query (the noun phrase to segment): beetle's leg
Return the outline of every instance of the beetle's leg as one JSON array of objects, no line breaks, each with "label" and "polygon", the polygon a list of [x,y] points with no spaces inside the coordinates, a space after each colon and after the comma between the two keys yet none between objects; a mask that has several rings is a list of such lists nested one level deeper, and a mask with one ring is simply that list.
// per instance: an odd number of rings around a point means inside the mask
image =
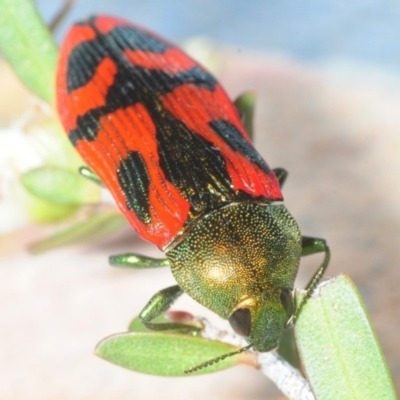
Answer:
[{"label": "beetle's leg", "polygon": [[329,254],[329,249],[325,240],[326,239],[316,238],[312,237],[302,236],[302,251],[301,256],[305,256],[323,252],[327,253],[328,252]]},{"label": "beetle's leg", "polygon": [[82,176],[95,183],[101,186],[104,186],[100,179],[97,176],[92,170],[85,166],[83,166],[79,168],[79,172],[81,175]]},{"label": "beetle's leg", "polygon": [[234,104],[239,113],[243,124],[251,140],[255,139],[254,138],[253,129],[253,119],[255,103],[256,97],[254,92],[246,92],[238,97],[234,102]]},{"label": "beetle's leg", "polygon": [[285,169],[281,168],[274,168],[273,171],[277,178],[279,183],[280,188],[282,188],[287,178],[288,174],[288,173]]},{"label": "beetle's leg", "polygon": [[325,240],[320,238],[306,237],[302,236],[302,256],[304,256],[322,252],[326,253],[325,254],[323,261],[318,269],[309,282],[306,287],[306,291],[305,300],[309,297],[321,279],[327,268],[330,260],[330,250]]},{"label": "beetle's leg", "polygon": [[125,253],[127,254],[115,255],[109,257],[109,261],[110,265],[115,266],[127,267],[143,269],[148,268],[154,268],[165,267],[170,265],[168,259],[157,259],[137,254],[129,253]]},{"label": "beetle's leg", "polygon": [[174,285],[160,291],[153,296],[141,312],[139,316],[143,324],[150,329],[160,331],[177,329],[195,332],[200,329],[192,325],[176,322],[164,323],[152,323],[151,321],[167,311],[179,296],[183,294],[183,290],[178,285]]},{"label": "beetle's leg", "polygon": [[320,266],[309,282],[306,287],[306,292],[303,297],[297,307],[296,305],[295,311],[292,317],[289,321],[287,325],[291,323],[295,322],[300,313],[302,308],[321,279],[327,268],[329,263],[330,257],[330,250],[325,240],[317,238],[302,236],[302,251],[301,255],[304,256],[322,252],[326,253]]}]

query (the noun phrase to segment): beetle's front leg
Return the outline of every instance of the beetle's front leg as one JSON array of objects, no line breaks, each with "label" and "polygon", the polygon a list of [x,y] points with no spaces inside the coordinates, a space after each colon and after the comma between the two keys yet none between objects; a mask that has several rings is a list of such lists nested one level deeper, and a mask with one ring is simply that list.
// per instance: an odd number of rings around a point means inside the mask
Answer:
[{"label": "beetle's front leg", "polygon": [[324,258],[320,266],[315,273],[309,282],[306,287],[306,292],[302,299],[296,308],[294,313],[288,324],[295,322],[299,315],[303,306],[312,293],[315,288],[320,281],[328,266],[330,259],[330,250],[325,240],[324,239],[302,236],[302,251],[301,255],[304,256],[324,252],[325,254]]},{"label": "beetle's front leg", "polygon": [[305,299],[309,297],[321,279],[327,268],[330,260],[330,250],[325,240],[324,239],[302,236],[302,256],[323,252],[325,253],[324,259],[320,266],[307,285],[306,290]]},{"label": "beetle's front leg", "polygon": [[160,291],[153,296],[141,312],[139,316],[142,322],[147,328],[158,331],[179,329],[180,330],[184,330],[190,332],[197,332],[200,328],[193,325],[175,322],[165,323],[156,323],[150,322],[167,311],[179,296],[183,294],[183,290],[178,285],[174,285]]}]

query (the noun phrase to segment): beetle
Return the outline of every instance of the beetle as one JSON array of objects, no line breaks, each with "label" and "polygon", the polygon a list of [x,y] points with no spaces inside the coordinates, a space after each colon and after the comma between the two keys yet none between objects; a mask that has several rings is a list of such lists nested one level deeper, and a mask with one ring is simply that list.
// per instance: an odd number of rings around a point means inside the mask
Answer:
[{"label": "beetle", "polygon": [[[175,300],[184,292],[229,322],[234,331],[246,338],[253,349],[264,352],[276,347],[285,328],[295,321],[305,301],[320,280],[329,263],[330,252],[325,240],[301,236],[297,223],[282,203],[281,187],[288,173],[282,169],[272,170],[254,148],[237,110],[215,78],[201,66],[174,45],[145,29],[124,20],[107,16],[94,16],[72,26],[61,47],[56,80],[57,106],[61,121],[72,143],[91,169],[82,169],[85,175],[101,181],[112,193],[120,210],[142,239],[152,242],[166,254],[166,259],[158,260],[135,254],[127,254],[111,257],[111,264],[146,268],[170,266],[177,284],[156,293],[140,313],[143,324],[154,330],[162,330],[193,327],[180,322],[154,323],[154,319],[168,310]],[[304,301],[296,305],[292,294],[301,255],[324,253],[323,261],[307,287]]]}]

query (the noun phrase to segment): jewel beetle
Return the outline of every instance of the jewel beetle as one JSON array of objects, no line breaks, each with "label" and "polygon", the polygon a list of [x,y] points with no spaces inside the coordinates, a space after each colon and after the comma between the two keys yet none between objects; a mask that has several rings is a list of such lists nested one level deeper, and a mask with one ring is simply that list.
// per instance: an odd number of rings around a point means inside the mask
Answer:
[{"label": "jewel beetle", "polygon": [[167,255],[164,261],[133,254],[111,257],[111,263],[143,268],[170,266],[177,283],[155,294],[139,315],[142,321],[150,329],[161,330],[190,327],[178,322],[154,323],[154,319],[166,311],[181,294],[185,293],[229,322],[235,331],[246,338],[253,349],[263,352],[275,349],[285,328],[296,319],[304,302],[296,305],[292,294],[301,256],[323,252],[324,260],[306,288],[305,300],[321,278],[329,263],[330,252],[325,240],[302,236],[296,222],[282,203],[281,187],[288,173],[282,169],[272,170],[254,148],[235,107],[214,77],[176,46],[145,29],[124,20],[106,16],[95,16],[72,26],[61,47],[56,80],[57,106],[61,121],[72,143],[89,166],[83,173],[95,180],[96,176],[111,192],[119,208],[140,237],[158,246]]}]

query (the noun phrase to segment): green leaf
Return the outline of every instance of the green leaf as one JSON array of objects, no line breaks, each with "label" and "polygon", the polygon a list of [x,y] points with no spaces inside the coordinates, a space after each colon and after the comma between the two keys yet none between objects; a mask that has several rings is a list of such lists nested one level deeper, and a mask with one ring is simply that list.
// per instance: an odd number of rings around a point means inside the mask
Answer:
[{"label": "green leaf", "polygon": [[40,241],[38,241],[30,245],[28,249],[31,253],[36,254],[73,243],[77,243],[104,237],[122,227],[126,222],[125,218],[117,211],[108,211],[100,214],[96,214],[88,218],[83,222],[74,225],[61,232]]},{"label": "green leaf", "polygon": [[293,366],[297,369],[301,369],[301,363],[294,335],[294,331],[293,327],[285,330],[280,340],[279,345],[277,351],[280,356],[281,356]]},{"label": "green leaf", "polygon": [[79,175],[77,171],[73,171],[57,167],[48,166],[44,166],[29,171],[23,174],[20,179],[22,184],[29,192],[37,197],[55,204],[68,205],[72,205],[95,204],[99,202],[100,198],[100,189],[98,186]]},{"label": "green leaf", "polygon": [[254,92],[248,92],[243,94],[236,99],[234,103],[241,116],[243,123],[248,134],[251,139],[254,139],[253,130],[254,111],[255,105],[256,97]]},{"label": "green leaf", "polygon": [[74,214],[78,210],[79,206],[75,205],[55,204],[34,196],[29,193],[25,193],[26,195],[24,198],[24,207],[27,213],[32,220],[36,222],[45,224],[58,222]]},{"label": "green leaf", "polygon": [[44,100],[51,104],[54,102],[54,92],[55,68],[58,51],[55,43],[47,28],[44,24],[33,3],[31,0],[0,0],[0,50],[10,63],[17,74],[27,87]]},{"label": "green leaf", "polygon": [[358,291],[348,276],[342,275],[320,286],[318,296],[310,298],[304,306],[295,326],[296,339],[299,351],[305,370],[314,393],[317,399],[331,400],[355,400],[376,399],[395,400],[396,396],[390,375],[376,336],[369,322],[365,307]]},{"label": "green leaf", "polygon": [[[117,334],[109,337],[100,342],[96,348],[96,355],[110,362],[130,370],[153,375],[168,376],[186,376],[184,371],[203,362],[236,350],[234,346],[215,341],[207,340],[202,338],[179,334],[169,334],[158,332],[129,332],[131,333]],[[241,355],[236,355],[188,375],[197,375],[215,372],[237,365],[240,361]]]}]

